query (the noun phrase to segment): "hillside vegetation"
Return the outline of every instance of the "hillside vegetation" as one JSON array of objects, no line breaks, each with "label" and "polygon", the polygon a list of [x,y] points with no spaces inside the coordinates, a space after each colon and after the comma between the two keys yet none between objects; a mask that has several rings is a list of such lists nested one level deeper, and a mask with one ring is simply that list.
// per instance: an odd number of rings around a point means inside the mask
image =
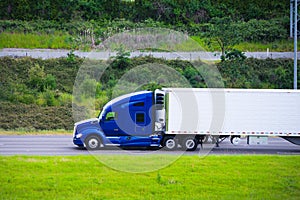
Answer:
[{"label": "hillside vegetation", "polygon": [[[234,47],[242,51],[254,49],[247,47],[253,43],[268,44],[267,47],[274,51],[285,51],[292,50],[288,40],[289,34],[289,1],[269,1],[247,0],[243,1],[195,0],[161,0],[157,1],[145,0],[126,1],[114,0],[110,1],[100,0],[83,1],[79,0],[69,0],[65,1],[59,0],[48,0],[38,3],[32,0],[0,1],[0,48],[12,47],[21,48],[59,48],[89,50],[93,49],[99,44],[114,34],[137,28],[153,27],[160,28],[167,28],[183,32],[195,37],[208,50],[216,50],[223,51],[217,42],[223,34],[237,41],[226,45],[226,50],[230,50]],[[215,34],[224,29],[220,34]],[[219,23],[222,19],[225,23]],[[244,45],[234,46],[241,43]]]},{"label": "hillside vegetation", "polygon": [[274,18],[279,18],[289,14],[289,0],[275,1],[245,0],[238,0],[234,1],[228,0],[159,0],[155,1],[149,0],[137,0],[133,1],[119,0],[92,0],[88,1],[76,0],[45,0],[38,3],[33,0],[5,0],[0,3],[1,14],[0,19],[21,20],[34,20],[39,19],[44,20],[67,21],[73,21],[74,19],[91,20],[97,20],[123,18],[127,19],[131,21],[139,22],[150,18],[156,21],[160,21],[169,24],[176,24],[180,23],[184,24],[191,23],[195,24],[208,22],[212,17],[220,17],[231,16],[232,18],[241,19],[247,21],[251,19],[262,19],[266,20]]},{"label": "hillside vegetation", "polygon": [[[29,58],[30,57],[16,58],[4,57],[0,58],[0,65],[2,70],[0,76],[0,99],[1,103],[0,110],[0,129],[26,129],[30,130],[37,129],[66,129],[71,130],[73,127],[72,100],[77,109],[82,110],[82,119],[89,117],[95,117],[98,113],[85,113],[84,107],[88,104],[94,104],[97,112],[103,107],[103,105],[113,97],[123,94],[128,92],[125,87],[124,91],[114,88],[122,76],[138,66],[142,66],[146,64],[151,64],[155,66],[165,66],[175,70],[188,81],[191,87],[223,87],[234,88],[293,88],[293,60],[287,59],[280,59],[276,60],[270,59],[265,60],[251,59],[229,59],[216,64],[221,76],[210,70],[212,66],[198,61],[192,62],[177,60],[167,60],[150,57],[138,57],[130,59],[125,55],[121,55],[108,61],[85,60],[76,57],[72,57],[46,60]],[[157,81],[151,81],[147,84],[141,87],[137,85],[134,87],[139,90],[147,89],[152,90],[159,87],[182,86],[179,80],[174,80],[173,85],[168,85],[164,78],[164,74],[162,74],[162,78]],[[72,95],[74,84],[76,92],[81,94],[74,99]],[[141,81],[147,77],[137,76],[134,81]],[[73,81],[80,80],[77,86]],[[151,72],[146,72],[147,76],[150,76]],[[84,64],[84,71],[80,68]],[[129,83],[124,83],[129,87]],[[77,75],[79,69],[81,70]],[[198,70],[194,67],[197,66]]]}]

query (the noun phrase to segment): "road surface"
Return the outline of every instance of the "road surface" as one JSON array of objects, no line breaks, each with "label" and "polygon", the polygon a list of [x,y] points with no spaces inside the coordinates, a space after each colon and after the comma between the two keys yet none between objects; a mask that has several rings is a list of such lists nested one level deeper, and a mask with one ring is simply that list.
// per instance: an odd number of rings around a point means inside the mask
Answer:
[{"label": "road surface", "polygon": [[[0,155],[88,155],[91,153],[83,148],[79,148],[73,145],[72,140],[72,136],[6,136],[0,135]],[[211,155],[218,154],[216,155],[247,154],[273,154],[296,155],[300,155],[300,146],[295,145],[288,142],[280,138],[269,138],[269,145],[254,145],[250,146],[246,144],[246,139],[242,139],[241,143],[237,146],[233,146],[227,139],[220,144],[220,147],[215,147],[208,153]],[[156,150],[147,150],[140,149],[122,150],[118,148],[116,149],[104,149],[96,152],[99,154],[127,154],[132,155],[145,153],[147,151],[148,154]],[[182,151],[172,151],[172,152],[160,150],[160,154],[182,154]],[[197,150],[193,152],[185,152],[186,155],[195,155],[204,150],[200,150],[200,145]]]},{"label": "road surface", "polygon": [[[213,61],[220,60],[220,52],[144,52],[136,51],[131,53],[131,57],[145,56],[150,55],[156,58],[172,59],[189,60],[204,60]],[[17,57],[29,56],[34,58],[38,58],[47,59],[52,58],[67,57],[71,50],[65,50],[57,49],[59,50],[49,49],[23,49],[5,48],[0,50],[0,57],[8,56]],[[294,58],[294,52],[265,52],[245,52],[246,56],[260,59],[273,58],[273,59],[280,58]],[[113,56],[116,56],[116,52],[107,52],[109,51],[101,52],[88,52],[74,51],[74,54],[78,56],[83,58],[87,58],[99,60],[106,60]],[[298,52],[298,57],[300,57],[300,52]]]}]

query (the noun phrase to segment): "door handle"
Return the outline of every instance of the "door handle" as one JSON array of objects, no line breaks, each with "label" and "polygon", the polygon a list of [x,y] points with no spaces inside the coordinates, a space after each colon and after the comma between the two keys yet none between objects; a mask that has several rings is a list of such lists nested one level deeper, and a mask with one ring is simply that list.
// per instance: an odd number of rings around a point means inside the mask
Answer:
[{"label": "door handle", "polygon": [[114,131],[118,131],[120,129],[114,129]]}]

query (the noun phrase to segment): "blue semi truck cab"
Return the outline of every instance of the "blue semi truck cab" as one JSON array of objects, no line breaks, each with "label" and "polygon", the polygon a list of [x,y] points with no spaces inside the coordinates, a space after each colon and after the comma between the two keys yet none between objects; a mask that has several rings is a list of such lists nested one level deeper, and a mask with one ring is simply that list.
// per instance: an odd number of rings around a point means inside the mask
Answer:
[{"label": "blue semi truck cab", "polygon": [[145,91],[137,92],[121,96],[107,103],[97,118],[90,119],[75,123],[74,130],[73,143],[78,146],[83,146],[90,150],[95,150],[105,146],[137,147],[157,147],[161,146],[161,141],[163,137],[164,126],[165,122],[162,116],[158,116],[157,113],[164,113],[164,92],[157,90],[155,92]]}]

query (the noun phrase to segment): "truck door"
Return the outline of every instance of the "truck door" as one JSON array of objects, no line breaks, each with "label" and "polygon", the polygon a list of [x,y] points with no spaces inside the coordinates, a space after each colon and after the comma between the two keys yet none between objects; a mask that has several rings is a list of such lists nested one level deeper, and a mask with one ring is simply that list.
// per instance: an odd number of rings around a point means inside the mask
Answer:
[{"label": "truck door", "polygon": [[[132,128],[132,134],[128,135],[124,138],[121,139],[121,145],[126,146],[149,146],[151,143],[151,139],[152,138],[148,137],[151,133],[151,127],[149,124],[147,127],[147,117],[145,112],[143,111],[135,111],[133,115],[134,119],[133,117],[134,126]],[[149,128],[150,126],[150,130]]]},{"label": "truck door", "polygon": [[104,132],[106,136],[118,136],[119,134],[119,130],[118,126],[116,122],[118,119],[118,114],[119,113],[110,111],[111,112],[107,112],[102,121],[101,125],[102,129]]}]

